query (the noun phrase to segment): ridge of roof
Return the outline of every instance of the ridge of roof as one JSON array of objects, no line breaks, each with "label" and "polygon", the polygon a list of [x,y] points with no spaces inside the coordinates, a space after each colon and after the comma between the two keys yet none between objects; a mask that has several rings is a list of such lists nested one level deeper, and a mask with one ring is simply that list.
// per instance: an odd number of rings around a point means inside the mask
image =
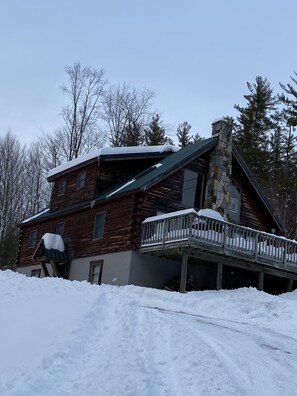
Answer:
[{"label": "ridge of roof", "polygon": [[239,163],[242,169],[253,186],[258,194],[264,205],[267,209],[278,226],[280,230],[284,233],[286,232],[286,231],[282,222],[274,212],[273,208],[271,204],[266,195],[257,181],[255,177],[247,165],[236,146],[235,147],[234,142],[232,146],[232,151],[235,157]]}]

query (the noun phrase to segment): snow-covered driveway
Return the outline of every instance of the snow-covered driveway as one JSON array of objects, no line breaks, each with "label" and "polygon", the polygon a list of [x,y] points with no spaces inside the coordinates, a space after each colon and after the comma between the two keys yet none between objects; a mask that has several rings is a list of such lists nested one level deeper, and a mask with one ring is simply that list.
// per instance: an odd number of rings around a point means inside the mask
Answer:
[{"label": "snow-covered driveway", "polygon": [[0,394],[6,396],[118,396],[173,396],[250,395],[285,396],[296,395],[297,383],[297,337],[295,333],[297,318],[296,308],[297,292],[277,297],[252,289],[244,289],[233,291],[216,291],[195,292],[184,295],[176,293],[136,287],[92,286],[86,283],[70,282],[54,279],[40,280],[27,278],[6,271],[1,273],[0,320],[5,327],[4,336],[0,340],[0,376]]}]

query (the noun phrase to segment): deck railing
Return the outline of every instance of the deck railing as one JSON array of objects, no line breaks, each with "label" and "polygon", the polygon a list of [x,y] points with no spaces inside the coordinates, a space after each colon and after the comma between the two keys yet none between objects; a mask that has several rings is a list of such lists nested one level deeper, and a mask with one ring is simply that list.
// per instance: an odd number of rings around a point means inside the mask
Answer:
[{"label": "deck railing", "polygon": [[171,217],[170,213],[163,218],[154,217],[146,219],[142,225],[142,231],[141,248],[144,250],[153,250],[162,249],[180,244],[203,248],[230,256],[239,257],[250,261],[267,263],[280,268],[290,268],[297,271],[297,242],[295,241],[249,228],[203,216],[199,216],[194,213],[178,214],[174,213]]}]

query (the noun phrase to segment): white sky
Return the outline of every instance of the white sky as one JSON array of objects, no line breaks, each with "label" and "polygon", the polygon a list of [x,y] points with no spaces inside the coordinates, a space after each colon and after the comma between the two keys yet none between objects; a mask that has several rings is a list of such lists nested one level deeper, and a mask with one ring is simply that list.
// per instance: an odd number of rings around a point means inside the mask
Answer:
[{"label": "white sky", "polygon": [[186,120],[192,125],[192,133],[199,133],[207,138],[210,134],[212,120],[227,115],[237,115],[233,107],[235,103],[244,104],[243,95],[247,93],[246,82],[253,82],[258,74],[269,79],[273,88],[279,92],[278,82],[287,83],[297,66],[296,29],[297,2],[293,0],[278,1],[274,0],[253,0],[241,2],[235,0],[204,2],[196,0],[153,0],[149,1],[129,0],[124,1],[116,0],[103,1],[97,0],[52,0],[48,2],[37,0],[12,0],[5,2],[0,0],[0,47],[1,51],[0,96],[0,136],[5,134],[9,128],[25,142],[34,140],[43,130],[50,133],[62,123],[59,113],[66,100],[59,87],[67,81],[64,67],[78,60],[83,66],[104,67],[109,82],[117,84],[125,81],[139,88],[148,87],[156,92],[154,107],[161,115],[165,123],[172,125],[173,133],[179,123]]}]

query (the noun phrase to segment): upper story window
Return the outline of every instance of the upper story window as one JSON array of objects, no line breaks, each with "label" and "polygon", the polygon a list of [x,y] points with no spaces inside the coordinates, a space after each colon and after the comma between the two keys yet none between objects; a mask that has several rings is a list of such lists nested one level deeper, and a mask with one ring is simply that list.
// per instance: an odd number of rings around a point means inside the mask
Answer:
[{"label": "upper story window", "polygon": [[101,282],[102,269],[103,265],[103,260],[99,260],[97,261],[91,261],[90,263],[89,276],[88,281],[92,284],[100,284]]},{"label": "upper story window", "polygon": [[85,184],[86,176],[86,171],[83,171],[78,174],[77,179],[76,188],[77,190],[83,188]]},{"label": "upper story window", "polygon": [[56,231],[55,233],[61,236],[62,237],[63,237],[64,231],[64,227],[65,223],[64,222],[61,222],[57,223],[56,227]]},{"label": "upper story window", "polygon": [[66,180],[62,180],[59,182],[58,195],[59,196],[61,196],[65,194],[66,186]]},{"label": "upper story window", "polygon": [[203,195],[204,177],[202,174],[186,169],[185,168],[184,175],[183,187],[182,200],[182,204],[187,207],[201,208],[203,203]]},{"label": "upper story window", "polygon": [[95,218],[93,232],[93,239],[101,239],[103,238],[105,223],[105,212],[100,212],[95,215]]},{"label": "upper story window", "polygon": [[36,244],[37,238],[37,230],[32,230],[30,233],[29,237],[28,246],[29,248],[33,248]]}]

